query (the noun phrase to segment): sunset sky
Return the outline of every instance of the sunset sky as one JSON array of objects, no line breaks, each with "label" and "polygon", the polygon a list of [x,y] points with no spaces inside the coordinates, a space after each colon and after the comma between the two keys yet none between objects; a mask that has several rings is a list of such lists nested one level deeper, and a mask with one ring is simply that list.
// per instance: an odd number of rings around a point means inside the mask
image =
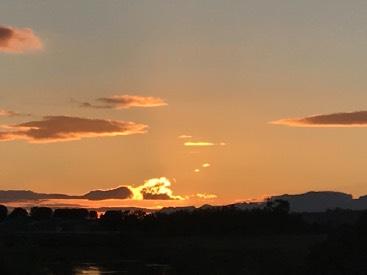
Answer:
[{"label": "sunset sky", "polygon": [[[166,177],[172,185],[167,187],[172,196],[182,197],[180,204],[226,203],[277,194],[324,190],[342,191],[358,196],[367,193],[367,146],[367,110],[367,1],[218,1],[214,0],[156,1],[95,0],[73,1],[28,1],[13,0],[0,3],[0,189],[29,190],[44,193],[83,194],[93,190],[129,186],[134,190],[150,179]],[[174,199],[168,202],[159,200],[144,202],[143,206],[177,205]],[[130,198],[127,204],[134,204],[134,198]],[[109,201],[112,206],[122,203]]]}]

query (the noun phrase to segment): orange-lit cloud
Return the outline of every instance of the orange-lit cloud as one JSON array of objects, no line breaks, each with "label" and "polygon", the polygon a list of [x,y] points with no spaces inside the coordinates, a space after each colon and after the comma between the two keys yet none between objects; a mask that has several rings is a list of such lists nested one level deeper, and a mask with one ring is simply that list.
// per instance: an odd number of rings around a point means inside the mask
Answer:
[{"label": "orange-lit cloud", "polygon": [[40,38],[35,35],[31,28],[18,28],[6,26],[0,26],[0,52],[13,53],[23,53],[28,51],[39,50],[43,48],[42,42],[41,42]]},{"label": "orange-lit cloud", "polygon": [[201,141],[197,142],[185,142],[184,145],[187,146],[196,146],[200,147],[215,146],[215,143],[209,142],[204,142]]},{"label": "orange-lit cloud", "polygon": [[349,112],[326,114],[321,114],[298,118],[292,118],[276,120],[271,122],[271,124],[282,125],[293,127],[367,127],[367,111],[357,111],[355,112]]},{"label": "orange-lit cloud", "polygon": [[199,173],[200,171],[200,169],[194,169],[195,174],[196,173]]},{"label": "orange-lit cloud", "polygon": [[184,198],[180,196],[173,195],[173,191],[171,189],[171,183],[165,176],[160,178],[154,178],[147,180],[144,184],[137,187],[133,187],[129,186],[129,187],[133,194],[133,199],[140,200],[150,200],[154,199],[161,200],[183,200]]},{"label": "orange-lit cloud", "polygon": [[81,107],[87,107],[101,109],[126,109],[134,107],[146,108],[151,107],[156,107],[165,106],[168,104],[162,99],[157,97],[145,96],[120,95],[115,95],[115,96],[99,98],[97,101],[101,102],[101,105],[97,104],[93,104],[88,102],[81,103]]},{"label": "orange-lit cloud", "polygon": [[36,121],[32,121],[14,125],[5,125],[1,126],[4,130],[0,132],[0,141],[19,140],[25,140],[31,143],[46,143],[76,140],[89,137],[96,137],[119,136],[137,134],[146,132],[147,126],[143,124],[139,124],[132,122],[98,119],[92,119],[76,117],[60,116],[46,116],[42,120]]},{"label": "orange-lit cloud", "polygon": [[185,141],[184,146],[193,147],[202,147],[219,146],[224,146],[227,144],[223,142],[219,143],[216,143],[204,141],[198,141],[192,142],[194,141],[188,141],[190,142],[186,142]]},{"label": "orange-lit cloud", "polygon": [[203,199],[214,199],[218,198],[218,196],[214,194],[200,193],[199,193],[195,195],[198,196],[196,197]]}]

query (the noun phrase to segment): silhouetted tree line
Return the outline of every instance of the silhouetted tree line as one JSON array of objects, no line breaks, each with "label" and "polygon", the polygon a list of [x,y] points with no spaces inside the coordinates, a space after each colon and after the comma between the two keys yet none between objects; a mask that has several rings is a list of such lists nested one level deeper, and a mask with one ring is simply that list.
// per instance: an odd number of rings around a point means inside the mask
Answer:
[{"label": "silhouetted tree line", "polygon": [[88,209],[80,208],[71,208],[57,209],[53,210],[52,208],[46,207],[32,207],[29,212],[25,209],[20,207],[14,208],[9,214],[7,207],[3,205],[0,205],[0,222],[8,219],[27,218],[31,218],[38,221],[43,220],[48,220],[54,218],[54,219],[73,220],[98,219],[97,212],[93,210],[89,211]]},{"label": "silhouetted tree line", "polygon": [[[302,233],[325,234],[338,232],[343,229],[355,230],[360,237],[362,232],[367,232],[367,212],[358,212],[345,210],[336,210],[320,213],[320,217],[313,213],[316,222],[305,221],[304,214],[290,213],[289,202],[282,200],[268,201],[265,207],[245,210],[238,209],[234,206],[199,208],[192,210],[184,210],[167,212],[159,211],[148,214],[143,211],[108,210],[98,218],[97,212],[82,208],[62,208],[54,210],[48,207],[32,207],[29,212],[23,208],[14,208],[11,212],[4,206],[0,204],[0,222],[9,220],[20,219],[32,221],[47,221],[54,223],[68,221],[68,227],[64,227],[65,231],[74,228],[71,223],[88,221],[83,228],[87,230],[89,225],[93,226],[93,230],[106,230],[130,232],[140,232],[165,235],[185,235],[196,234],[200,235],[211,234],[227,234],[231,235],[244,234],[295,234]],[[343,223],[344,218],[352,215],[359,217],[356,223]],[[324,221],[326,217],[337,219],[340,223],[319,223],[317,219]]]},{"label": "silhouetted tree line", "polygon": [[[61,228],[66,231],[81,230],[82,234],[69,241],[71,234],[62,239],[64,234],[56,235],[53,240],[48,234],[45,240],[41,238],[39,243],[54,244],[54,241],[78,247],[77,243],[90,243],[90,235],[83,235],[86,230],[115,231],[123,233],[143,233],[136,235],[137,239],[143,237],[142,242],[149,240],[150,234],[156,239],[156,237],[174,236],[173,240],[190,239],[185,236],[203,237],[211,235],[215,237],[223,236],[262,235],[279,234],[283,235],[302,234],[316,234],[322,238],[318,239],[317,244],[306,248],[308,252],[303,256],[302,271],[298,274],[331,274],[335,275],[348,274],[367,274],[367,211],[357,211],[337,209],[321,213],[290,213],[289,208],[289,203],[281,200],[268,201],[265,207],[245,210],[240,210],[234,206],[216,207],[205,207],[192,210],[170,211],[159,211],[148,214],[142,211],[108,210],[98,218],[97,212],[81,208],[67,209],[53,209],[46,207],[33,207],[28,211],[22,208],[15,208],[10,211],[4,206],[0,205],[0,228],[6,232],[13,227],[6,227],[15,220],[25,221],[32,225],[40,225],[30,228],[43,230],[53,228]],[[251,256],[253,260],[263,259],[277,263],[278,258],[259,247]],[[112,234],[111,243],[118,241],[122,235],[132,239],[132,244],[136,241],[128,234]],[[223,254],[229,258],[238,257],[236,261],[241,261],[241,255]],[[98,239],[97,244],[103,243],[107,235],[103,235],[103,239]],[[281,254],[278,259],[288,258],[289,254]],[[272,274],[296,274],[292,271]],[[270,265],[263,270],[270,271],[274,268]],[[16,223],[21,226],[26,227],[27,223]],[[253,274],[271,274],[269,272]],[[35,238],[33,233],[30,238]],[[50,227],[45,225],[57,225]],[[115,240],[113,236],[119,236]],[[126,239],[122,239],[126,244]]]},{"label": "silhouetted tree line", "polygon": [[106,211],[106,213],[100,217],[100,222],[103,227],[110,230],[132,231],[134,230],[142,232],[161,235],[220,234],[272,234],[285,233],[290,234],[303,232],[311,227],[304,223],[300,215],[289,213],[289,203],[286,201],[278,200],[268,202],[265,208],[248,210],[240,210],[233,206],[206,208],[201,208],[190,211],[186,210],[176,211],[169,213],[159,211],[151,214],[147,214],[141,211],[136,212],[115,210]]},{"label": "silhouetted tree line", "polygon": [[309,273],[317,275],[331,274],[335,275],[350,274],[367,274],[367,211],[361,211],[359,218],[355,224],[343,224],[328,233],[326,240],[312,247],[308,259]]}]

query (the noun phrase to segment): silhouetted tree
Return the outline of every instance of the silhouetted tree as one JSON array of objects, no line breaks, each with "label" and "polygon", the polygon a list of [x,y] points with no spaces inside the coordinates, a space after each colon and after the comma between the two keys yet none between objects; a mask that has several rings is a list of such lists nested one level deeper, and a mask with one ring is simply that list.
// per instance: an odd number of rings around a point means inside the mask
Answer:
[{"label": "silhouetted tree", "polygon": [[89,216],[89,212],[88,210],[83,208],[79,208],[71,209],[66,208],[64,209],[56,209],[53,216],[54,218],[67,219],[87,219]]},{"label": "silhouetted tree", "polygon": [[94,220],[96,220],[98,217],[98,215],[96,211],[92,210],[93,211],[89,211],[89,217],[87,218]]},{"label": "silhouetted tree", "polygon": [[32,207],[30,213],[30,215],[33,219],[38,220],[44,220],[49,219],[51,218],[53,214],[53,210],[51,208],[47,207]]},{"label": "silhouetted tree", "polygon": [[288,214],[290,210],[290,205],[288,201],[280,199],[273,200],[269,199],[266,203],[266,207],[270,210],[276,213]]},{"label": "silhouetted tree", "polygon": [[118,222],[122,221],[123,219],[124,214],[122,210],[108,210],[101,216],[101,220],[105,221],[109,221]]},{"label": "silhouetted tree", "polygon": [[2,221],[7,217],[8,211],[7,207],[3,205],[0,205],[0,222]]},{"label": "silhouetted tree", "polygon": [[15,218],[23,218],[28,217],[28,213],[26,209],[22,208],[14,208],[13,210],[8,217],[12,219]]}]

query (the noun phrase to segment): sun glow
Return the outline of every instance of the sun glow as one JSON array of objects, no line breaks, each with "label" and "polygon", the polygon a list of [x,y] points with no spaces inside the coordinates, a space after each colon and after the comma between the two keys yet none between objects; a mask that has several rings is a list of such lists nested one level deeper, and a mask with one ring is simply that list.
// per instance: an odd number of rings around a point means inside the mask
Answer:
[{"label": "sun glow", "polygon": [[165,177],[162,177],[158,178],[154,178],[147,180],[144,184],[137,187],[135,187],[129,186],[130,190],[132,191],[133,195],[132,199],[137,200],[141,200],[146,199],[147,196],[153,196],[160,197],[165,199],[178,200],[184,200],[183,196],[179,196],[173,195],[173,192],[170,187],[171,187],[171,182]]}]

